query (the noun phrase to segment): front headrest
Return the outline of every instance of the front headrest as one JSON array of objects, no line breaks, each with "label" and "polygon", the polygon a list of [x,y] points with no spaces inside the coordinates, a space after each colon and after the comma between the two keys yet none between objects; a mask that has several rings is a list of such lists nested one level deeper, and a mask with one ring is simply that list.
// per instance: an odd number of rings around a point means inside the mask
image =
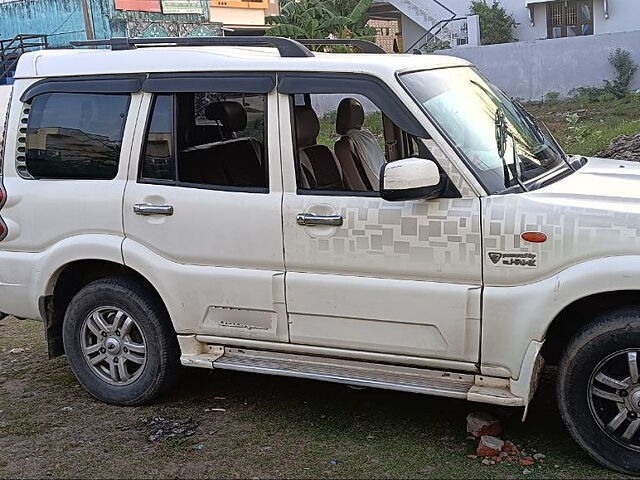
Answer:
[{"label": "front headrest", "polygon": [[214,102],[208,105],[205,110],[205,115],[207,119],[221,122],[222,126],[229,131],[234,132],[238,132],[244,130],[247,126],[247,114],[244,106],[240,103],[232,101],[220,101],[218,102]]},{"label": "front headrest", "polygon": [[297,148],[310,146],[315,144],[320,131],[320,124],[316,113],[311,107],[299,106],[294,108]]},{"label": "front headrest", "polygon": [[345,135],[349,130],[360,129],[364,123],[364,109],[360,102],[353,98],[345,98],[340,103],[337,111],[336,132],[340,135]]}]

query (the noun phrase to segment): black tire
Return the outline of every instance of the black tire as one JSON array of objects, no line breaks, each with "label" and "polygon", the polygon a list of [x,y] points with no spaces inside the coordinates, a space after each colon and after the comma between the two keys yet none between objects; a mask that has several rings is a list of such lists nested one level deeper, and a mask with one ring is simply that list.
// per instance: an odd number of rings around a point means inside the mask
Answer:
[{"label": "black tire", "polygon": [[[106,403],[131,406],[149,403],[170,387],[176,380],[179,368],[179,349],[177,338],[165,309],[156,293],[146,285],[133,279],[116,277],[97,280],[82,288],[72,299],[65,313],[63,328],[63,338],[66,355],[72,371],[79,382],[92,396]],[[146,347],[145,362],[131,383],[124,385],[111,384],[100,376],[89,364],[82,346],[83,339],[82,332],[85,320],[93,311],[106,306],[112,306],[122,310],[135,320],[137,329],[143,336]]]},{"label": "black tire", "polygon": [[[625,445],[624,441],[613,438],[626,430],[637,413],[630,410],[626,413],[618,412],[623,416],[632,415],[612,433],[607,433],[606,425],[610,414],[614,417],[619,404],[591,395],[592,386],[612,392],[621,391],[597,382],[591,384],[597,371],[601,371],[602,365],[614,365],[606,362],[623,361],[629,350],[640,351],[640,308],[624,308],[602,314],[579,331],[566,348],[560,361],[557,388],[558,406],[564,422],[574,439],[591,457],[604,466],[622,473],[633,475],[640,475],[640,451],[633,448],[640,443],[640,430],[633,435],[631,445]],[[614,393],[615,397],[630,396],[623,393]],[[637,391],[637,387],[630,386],[628,390]],[[624,374],[620,374],[617,378],[624,378]],[[637,403],[637,393],[634,397]]]}]

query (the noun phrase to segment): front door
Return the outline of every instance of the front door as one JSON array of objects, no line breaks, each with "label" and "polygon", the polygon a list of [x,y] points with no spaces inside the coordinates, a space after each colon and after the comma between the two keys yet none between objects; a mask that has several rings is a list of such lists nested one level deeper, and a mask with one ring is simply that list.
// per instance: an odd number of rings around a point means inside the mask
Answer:
[{"label": "front door", "polygon": [[[458,175],[449,175],[446,197],[433,200],[389,202],[380,198],[375,180],[366,182],[368,168],[357,168],[369,188],[349,189],[345,178],[348,173],[343,153],[334,149],[334,143],[352,149],[353,157],[364,163],[363,155],[375,156],[380,161],[395,160],[403,156],[427,156],[439,163],[445,177],[452,167],[433,140],[418,137],[415,132],[408,132],[406,111],[389,107],[390,92],[355,81],[342,82],[331,95],[331,79],[300,82],[280,82],[287,90],[279,94],[284,187],[283,218],[285,261],[287,269],[286,291],[291,343],[458,361],[458,368],[472,369],[479,356],[481,271],[480,201]],[[384,99],[376,98],[382,91]],[[335,163],[339,172],[336,178]]]},{"label": "front door", "polygon": [[276,341],[288,341],[284,294],[284,270],[281,225],[281,180],[277,125],[265,119],[277,111],[276,94],[267,92],[274,86],[271,77],[247,76],[239,86],[237,79],[221,76],[209,78],[200,74],[188,79],[170,77],[153,79],[146,84],[142,118],[136,133],[137,145],[132,149],[139,162],[132,161],[124,202],[124,225],[126,237],[123,247],[124,261],[151,280],[162,294],[178,334],[192,333]]}]

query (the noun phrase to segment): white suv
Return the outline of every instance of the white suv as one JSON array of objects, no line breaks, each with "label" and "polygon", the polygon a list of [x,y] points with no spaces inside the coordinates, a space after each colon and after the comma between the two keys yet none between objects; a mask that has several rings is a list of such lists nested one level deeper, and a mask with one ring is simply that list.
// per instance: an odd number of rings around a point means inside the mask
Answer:
[{"label": "white suv", "polygon": [[94,42],[110,48],[44,51],[25,54],[19,62],[7,117],[0,185],[0,311],[20,317],[44,319],[50,356],[65,354],[78,381],[94,396],[111,404],[134,405],[152,400],[175,380],[180,365],[284,375],[459,398],[508,406],[529,406],[544,361],[559,367],[558,403],[570,432],[593,458],[617,471],[640,474],[640,165],[626,162],[567,156],[544,127],[462,60],[443,56],[316,53],[292,39],[252,38],[129,40]]}]

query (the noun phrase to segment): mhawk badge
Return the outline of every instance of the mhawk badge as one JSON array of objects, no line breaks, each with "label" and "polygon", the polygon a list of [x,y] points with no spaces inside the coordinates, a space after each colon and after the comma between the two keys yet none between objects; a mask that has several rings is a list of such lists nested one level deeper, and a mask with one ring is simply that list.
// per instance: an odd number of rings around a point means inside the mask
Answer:
[{"label": "mhawk badge", "polygon": [[491,260],[494,264],[497,264],[502,257],[502,254],[497,252],[489,252],[489,256]]},{"label": "mhawk badge", "polygon": [[521,253],[489,252],[488,255],[492,263],[497,266],[515,267],[528,268],[537,268],[537,253]]}]

